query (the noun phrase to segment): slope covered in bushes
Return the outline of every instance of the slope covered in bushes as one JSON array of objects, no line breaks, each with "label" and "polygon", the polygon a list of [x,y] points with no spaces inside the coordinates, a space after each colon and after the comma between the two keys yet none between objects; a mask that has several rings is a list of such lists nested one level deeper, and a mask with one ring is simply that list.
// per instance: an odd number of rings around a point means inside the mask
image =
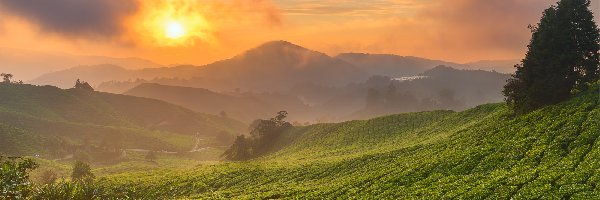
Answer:
[{"label": "slope covered in bushes", "polygon": [[0,84],[0,142],[0,153],[12,155],[30,155],[39,154],[52,157],[62,156],[69,153],[70,149],[63,148],[75,145],[91,144],[109,148],[136,148],[157,150],[180,151],[191,149],[194,145],[194,139],[197,135],[208,142],[220,143],[215,139],[224,134],[233,136],[244,130],[245,125],[240,122],[227,118],[193,112],[184,108],[156,100],[75,89],[63,90],[55,87],[12,84]]},{"label": "slope covered in bushes", "polygon": [[199,166],[194,170],[166,170],[123,174],[110,176],[98,183],[106,194],[138,196],[142,198],[186,197],[197,198],[290,198],[294,197],[311,198],[354,198],[358,196],[380,198],[426,198],[430,199],[453,198],[477,199],[481,198],[504,199],[560,198],[591,199],[600,197],[600,189],[596,187],[600,180],[600,145],[597,139],[600,134],[600,109],[598,105],[599,93],[595,90],[580,95],[568,101],[517,117],[512,117],[504,104],[492,104],[484,105],[462,112],[439,111],[396,115],[361,121],[298,127],[279,138],[279,144],[272,147],[277,151],[265,157],[245,162],[216,164]]}]

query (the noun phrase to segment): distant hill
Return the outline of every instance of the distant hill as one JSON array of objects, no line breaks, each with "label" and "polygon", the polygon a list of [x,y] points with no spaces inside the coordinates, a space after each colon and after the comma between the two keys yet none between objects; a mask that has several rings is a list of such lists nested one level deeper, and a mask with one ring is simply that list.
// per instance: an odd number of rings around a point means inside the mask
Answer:
[{"label": "distant hill", "polygon": [[39,154],[44,156],[55,157],[73,153],[73,149],[66,148],[86,144],[104,147],[177,151],[190,150],[194,145],[194,137],[199,136],[205,141],[204,145],[224,145],[216,138],[230,138],[245,130],[245,125],[240,122],[227,118],[193,112],[187,109],[157,100],[98,92],[91,92],[78,89],[63,90],[52,86],[42,86],[7,84],[0,84],[0,132],[0,152],[15,155],[28,155]]},{"label": "distant hill", "polygon": [[297,45],[284,41],[276,41],[266,43],[235,57],[204,66],[201,77],[213,80],[212,85],[207,88],[218,88],[224,90],[229,90],[237,88],[254,91],[277,91],[286,90],[297,84],[304,83],[313,83],[323,85],[338,86],[342,86],[352,82],[360,82],[366,80],[368,73],[344,61],[330,57],[325,54],[307,49]]},{"label": "distant hill", "polygon": [[144,83],[124,93],[127,95],[157,99],[183,106],[196,111],[204,113],[218,114],[222,113],[227,115],[228,117],[240,120],[249,123],[257,119],[262,119],[269,118],[279,111],[285,110],[291,113],[290,118],[291,120],[304,117],[308,117],[306,111],[308,107],[295,97],[290,95],[261,93],[218,93],[206,89],[177,86],[169,86],[150,83]]},{"label": "distant hill", "polygon": [[500,60],[487,60],[465,63],[458,63],[408,56],[403,56],[387,54],[346,53],[342,53],[335,57],[357,66],[373,75],[377,75],[393,77],[414,76],[440,65],[448,66],[459,69],[495,71],[502,73],[515,73],[514,65],[520,63],[520,60],[516,59]]},{"label": "distant hill", "polygon": [[0,48],[0,60],[3,60],[0,64],[0,72],[5,73],[12,73],[18,80],[28,81],[47,73],[54,72],[70,68],[74,66],[101,65],[117,65],[127,69],[134,69],[151,68],[164,67],[161,65],[144,59],[132,57],[128,58],[118,58],[102,56],[88,56],[74,55],[63,53],[49,52],[45,52],[10,48]]},{"label": "distant hill", "polygon": [[510,76],[502,73],[479,70],[461,70],[443,66],[438,66],[413,77],[395,78],[383,76],[374,76],[364,82],[354,83],[341,87],[326,86],[315,84],[299,84],[286,91],[274,93],[248,92],[219,92],[206,89],[183,86],[172,86],[140,82],[140,85],[124,93],[128,95],[158,99],[185,107],[199,112],[217,114],[223,111],[230,117],[246,122],[259,119],[272,117],[272,114],[280,110],[287,110],[290,114],[289,121],[308,122],[336,122],[344,120],[364,119],[389,114],[442,109],[463,110],[485,103],[501,102],[504,98],[501,93],[502,87]]},{"label": "distant hill", "polygon": [[[406,80],[382,76],[374,76],[364,83],[349,85],[336,91],[330,91],[325,94],[330,95],[330,100],[321,104],[318,109],[333,109],[329,112],[345,116],[337,120],[364,119],[388,114],[446,109],[461,111],[485,103],[501,102],[504,98],[501,92],[503,87],[510,75],[494,72],[479,70],[462,70],[444,66],[438,66],[413,77],[405,77]],[[303,91],[311,91],[310,88]],[[302,95],[302,91],[297,92]]]},{"label": "distant hill", "polygon": [[434,60],[409,56],[403,56],[387,54],[377,54],[355,53],[343,53],[336,56],[336,58],[343,60],[358,67],[372,75],[376,75],[394,77],[414,76],[424,72],[426,70],[442,65],[457,67],[461,67],[461,64],[438,60]]},{"label": "distant hill", "polygon": [[59,86],[68,89],[76,77],[88,81],[102,91],[123,92],[138,85],[137,79],[144,79],[148,82],[164,83],[180,83],[179,86],[190,86],[209,89],[217,91],[232,91],[237,88],[246,91],[279,91],[286,90],[297,84],[306,83],[313,83],[321,85],[342,86],[352,82],[360,82],[366,80],[370,75],[357,67],[342,60],[330,57],[325,54],[307,49],[285,41],[274,41],[258,46],[232,58],[199,67],[195,66],[187,66],[123,71],[114,70],[115,66],[106,65],[98,66],[78,67],[44,75],[30,82],[41,85],[50,84]]},{"label": "distant hill", "polygon": [[39,85],[51,85],[66,89],[72,87],[75,80],[79,79],[84,80],[95,86],[103,82],[110,81],[126,81],[140,79],[169,78],[173,78],[182,79],[191,78],[199,72],[199,68],[194,66],[163,67],[155,68],[147,68],[135,70],[129,70],[117,65],[94,65],[92,66],[79,66],[59,71],[48,73],[28,82],[29,83]]},{"label": "distant hill", "polygon": [[485,60],[467,63],[463,64],[472,67],[470,68],[477,69],[485,70],[489,71],[493,70],[498,72],[511,74],[515,72],[515,65],[520,63],[521,61],[522,60],[514,59],[511,59],[507,60]]}]

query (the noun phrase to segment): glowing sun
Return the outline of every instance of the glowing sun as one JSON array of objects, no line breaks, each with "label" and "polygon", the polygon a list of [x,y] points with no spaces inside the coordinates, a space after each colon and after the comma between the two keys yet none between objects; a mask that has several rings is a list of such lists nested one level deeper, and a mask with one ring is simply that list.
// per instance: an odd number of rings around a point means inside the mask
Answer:
[{"label": "glowing sun", "polygon": [[158,46],[174,47],[185,46],[192,46],[199,42],[208,43],[215,41],[213,34],[213,27],[208,23],[203,14],[203,8],[197,0],[161,0],[159,1],[144,1],[142,6],[138,15],[131,19],[130,23],[134,24],[135,30],[141,37],[138,38],[144,42],[142,43]]},{"label": "glowing sun", "polygon": [[167,38],[173,39],[177,39],[182,37],[185,36],[186,32],[185,27],[180,22],[176,21],[171,21],[167,23],[165,29],[165,34]]}]

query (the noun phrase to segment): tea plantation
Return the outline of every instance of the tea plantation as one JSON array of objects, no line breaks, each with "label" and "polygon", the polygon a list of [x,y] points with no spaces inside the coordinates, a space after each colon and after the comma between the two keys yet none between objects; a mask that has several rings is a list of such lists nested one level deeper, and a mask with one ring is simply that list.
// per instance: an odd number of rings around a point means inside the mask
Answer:
[{"label": "tea plantation", "polygon": [[538,198],[563,199],[600,199],[600,190],[597,186],[600,181],[600,147],[597,139],[600,135],[600,120],[599,95],[597,90],[582,94],[566,102],[544,108],[524,116],[512,117],[505,104],[487,104],[463,112],[441,111],[404,114],[383,117],[370,120],[296,127],[283,135],[273,147],[274,153],[252,161],[202,164],[192,168],[180,169],[166,169],[111,175],[99,179],[93,187],[94,197],[155,199],[174,198],[228,198],[251,199],[292,198],[330,198],[353,199],[359,198],[432,199],[534,199]]}]

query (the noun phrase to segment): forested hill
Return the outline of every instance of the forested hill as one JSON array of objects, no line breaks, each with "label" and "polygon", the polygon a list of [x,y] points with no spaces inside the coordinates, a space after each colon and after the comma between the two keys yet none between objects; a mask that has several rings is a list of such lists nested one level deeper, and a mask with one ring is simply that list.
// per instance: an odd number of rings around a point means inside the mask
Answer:
[{"label": "forested hill", "polygon": [[[127,193],[156,198],[174,197],[209,198],[214,197],[233,198],[352,198],[357,196],[379,198],[412,199],[416,198],[445,199],[459,198],[464,199],[509,199],[564,198],[592,199],[600,197],[600,189],[597,185],[600,181],[600,143],[597,139],[600,135],[600,114],[598,89],[577,96],[565,102],[514,118],[505,104],[487,104],[463,112],[441,111],[394,115],[369,120],[330,124],[320,124],[304,127],[296,127],[280,137],[277,145],[273,145],[275,153],[251,161],[203,166],[192,170],[164,172],[158,177],[152,172],[115,175],[100,183],[110,187],[121,188],[126,181]],[[120,188],[113,191],[124,192]]]},{"label": "forested hill", "polygon": [[0,153],[12,155],[30,155],[39,154],[50,157],[58,157],[73,153],[78,145],[88,144],[106,148],[138,148],[154,150],[168,150],[172,151],[187,150],[192,148],[197,133],[204,138],[212,141],[224,134],[233,136],[245,129],[245,125],[240,122],[227,118],[198,113],[164,102],[157,100],[76,89],[63,90],[52,86],[38,86],[18,84],[0,84],[0,142]]}]

